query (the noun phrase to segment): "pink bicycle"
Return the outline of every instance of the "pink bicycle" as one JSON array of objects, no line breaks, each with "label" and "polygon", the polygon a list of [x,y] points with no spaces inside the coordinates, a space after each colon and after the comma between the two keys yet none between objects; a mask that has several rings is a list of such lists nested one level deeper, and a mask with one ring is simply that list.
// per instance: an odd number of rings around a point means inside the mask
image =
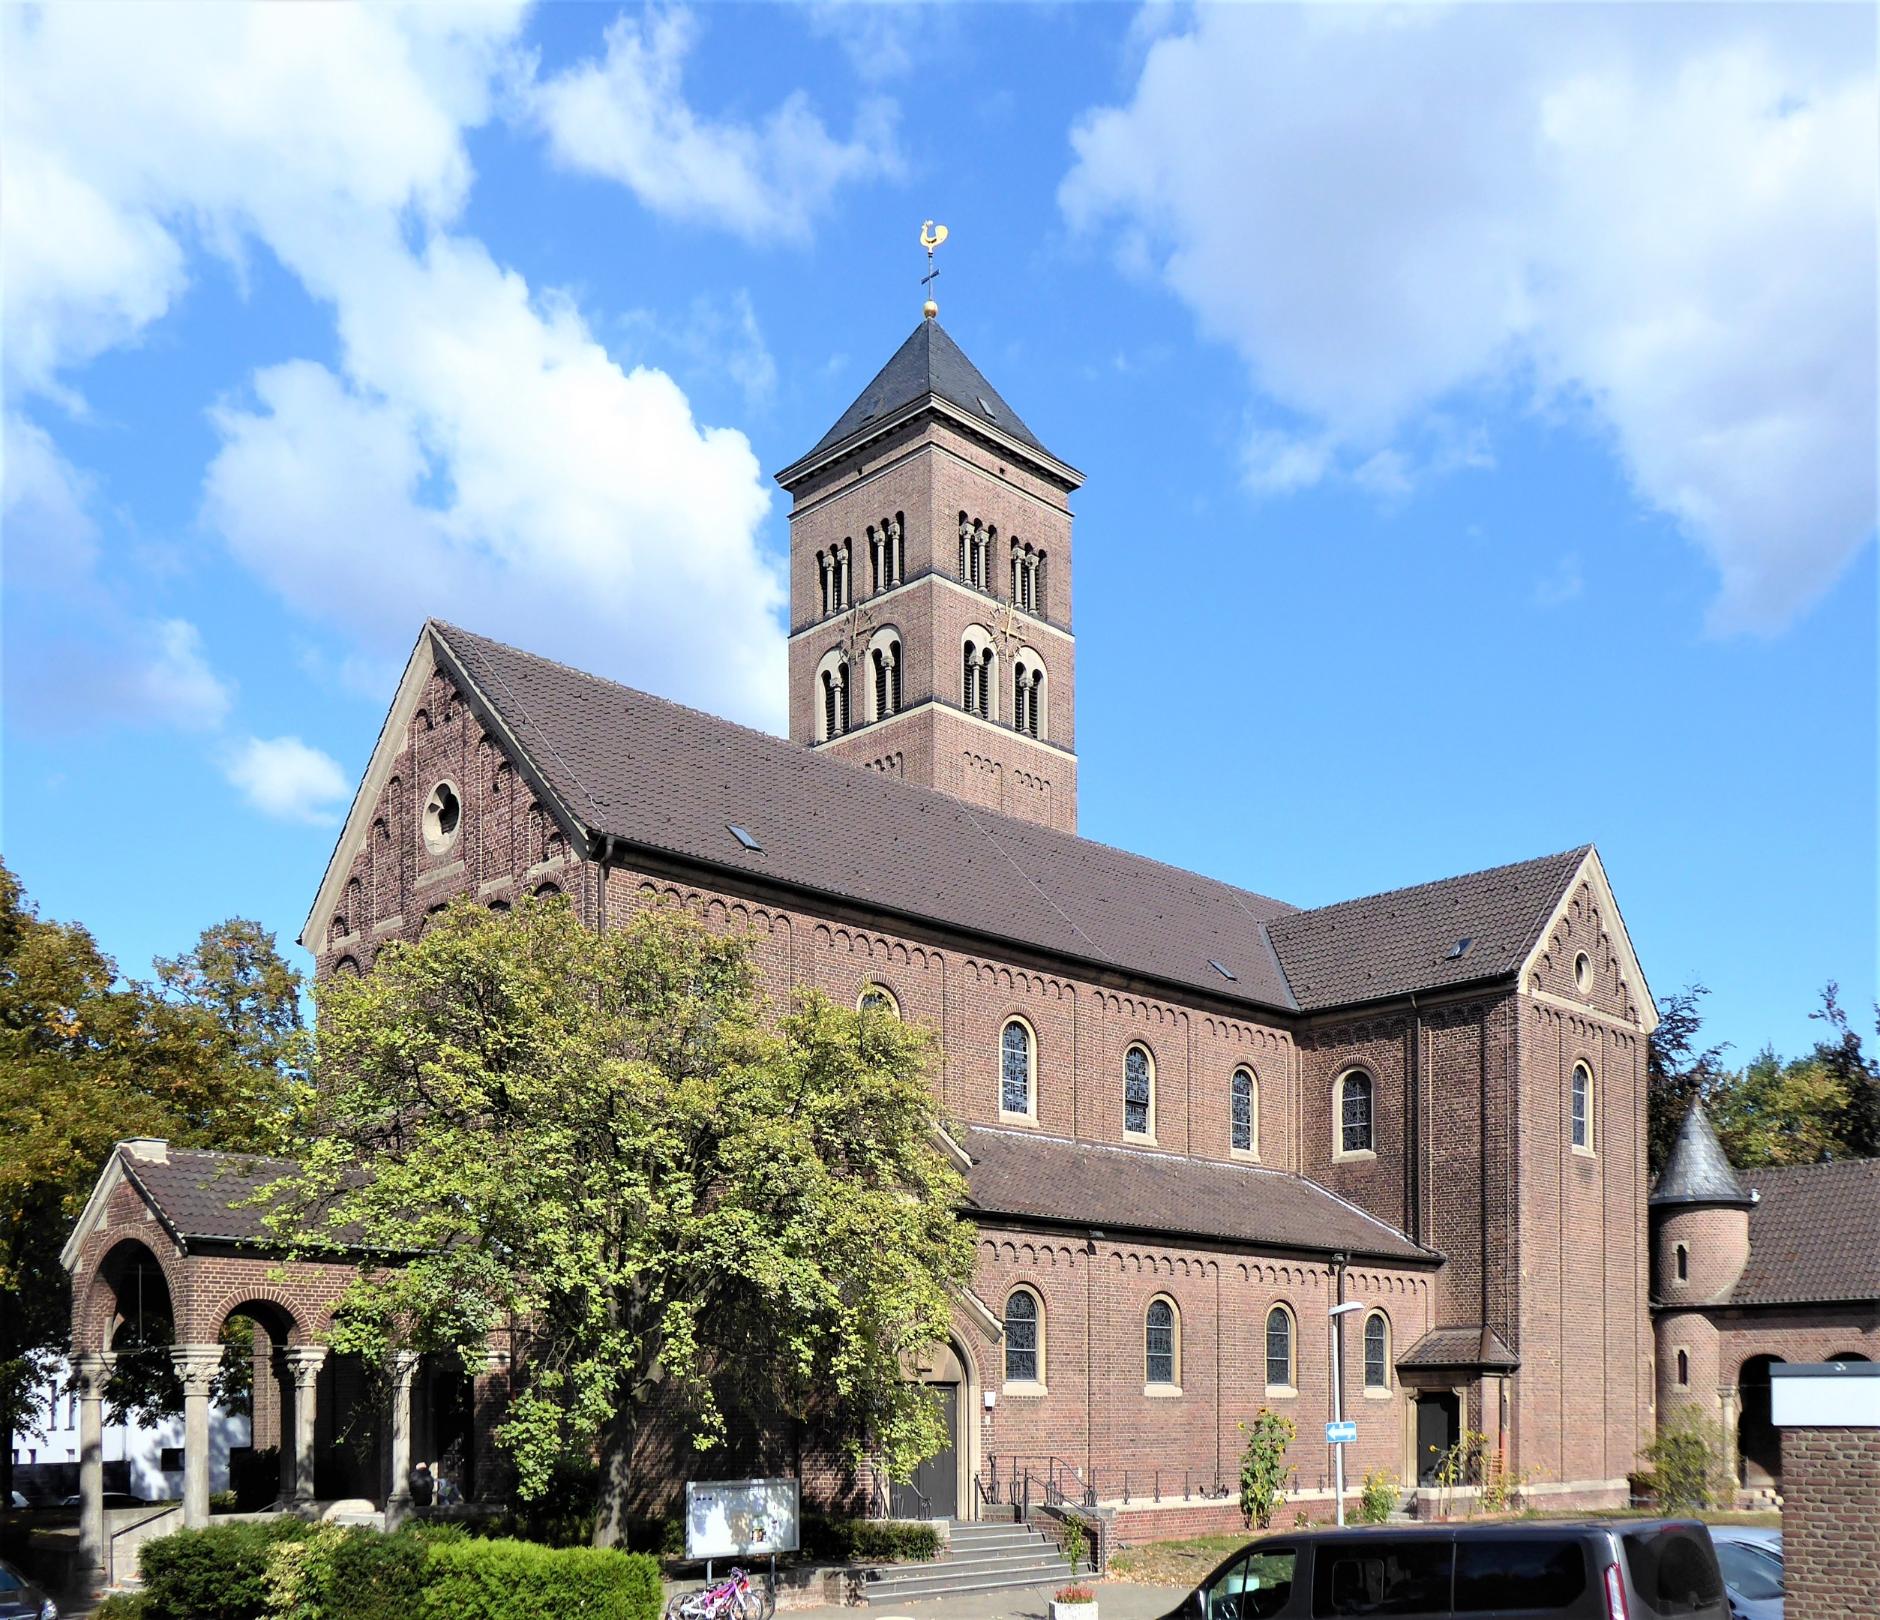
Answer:
[{"label": "pink bicycle", "polygon": [[755,1583],[742,1568],[732,1568],[727,1579],[693,1593],[676,1595],[666,1609],[667,1620],[771,1620],[775,1607],[775,1599],[767,1584]]}]

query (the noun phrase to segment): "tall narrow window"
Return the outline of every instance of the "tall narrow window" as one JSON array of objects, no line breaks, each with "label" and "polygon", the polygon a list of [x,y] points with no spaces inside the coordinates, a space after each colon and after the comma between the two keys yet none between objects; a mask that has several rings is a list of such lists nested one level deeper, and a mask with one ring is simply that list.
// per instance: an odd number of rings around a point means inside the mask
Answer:
[{"label": "tall narrow window", "polygon": [[1151,1301],[1145,1317],[1145,1376],[1147,1384],[1169,1386],[1177,1385],[1179,1361],[1177,1316],[1173,1302],[1159,1297]]},{"label": "tall narrow window", "polygon": [[1271,1388],[1294,1388],[1292,1315],[1282,1306],[1275,1305],[1268,1313],[1265,1326],[1265,1382]]},{"label": "tall narrow window", "polygon": [[831,609],[831,576],[830,559],[824,552],[818,551],[817,556],[820,590],[820,611],[823,616],[827,616]]},{"label": "tall narrow window", "polygon": [[980,649],[978,673],[975,686],[977,700],[975,712],[982,718],[991,718],[992,681],[994,677],[992,649],[988,646]]},{"label": "tall narrow window", "polygon": [[1035,738],[1042,735],[1041,710],[1043,695],[1044,673],[1042,669],[1034,669],[1031,674],[1029,689],[1029,706],[1027,728],[1029,734]]},{"label": "tall narrow window", "polygon": [[1679,1349],[1676,1354],[1676,1374],[1678,1386],[1689,1386],[1689,1361],[1688,1352],[1683,1349]]},{"label": "tall narrow window", "polygon": [[1005,1378],[1007,1382],[1037,1383],[1043,1381],[1042,1369],[1039,1301],[1029,1289],[1021,1288],[1013,1291],[1007,1298],[1004,1319],[1005,1343]]},{"label": "tall narrow window", "polygon": [[967,712],[976,713],[979,709],[977,686],[979,670],[978,648],[969,640],[964,646],[962,701]]},{"label": "tall narrow window", "polygon": [[871,588],[872,593],[879,594],[884,587],[885,577],[883,540],[871,524],[868,529]]},{"label": "tall narrow window", "polygon": [[1338,1105],[1339,1113],[1338,1138],[1339,1152],[1347,1154],[1373,1151],[1372,1079],[1365,1071],[1353,1071],[1342,1078],[1338,1090]]},{"label": "tall narrow window", "polygon": [[1022,662],[1014,662],[1013,715],[1014,730],[1025,731],[1029,699],[1029,672]]},{"label": "tall narrow window", "polygon": [[890,562],[891,584],[900,585],[905,580],[905,516],[897,512],[886,529],[890,550]]},{"label": "tall narrow window", "polygon": [[1152,1135],[1154,1078],[1152,1060],[1146,1048],[1133,1044],[1124,1055],[1124,1129],[1126,1133],[1144,1136]]},{"label": "tall narrow window", "polygon": [[889,705],[891,713],[898,713],[902,707],[902,665],[901,644],[896,641],[891,643],[888,650],[889,668]]},{"label": "tall narrow window", "polygon": [[1048,613],[1047,600],[1046,553],[1041,550],[1036,553],[1034,568],[1034,590],[1035,600],[1034,611],[1042,617]]},{"label": "tall narrow window", "polygon": [[959,517],[958,565],[957,569],[958,577],[964,582],[968,577],[968,556],[970,525],[967,513],[961,512]]},{"label": "tall narrow window", "polygon": [[834,672],[825,670],[822,675],[824,714],[824,739],[833,737],[838,734],[837,727],[837,705]]},{"label": "tall narrow window", "polygon": [[1367,1391],[1389,1390],[1389,1371],[1388,1322],[1382,1312],[1374,1312],[1366,1319],[1363,1345],[1364,1367],[1364,1386]]},{"label": "tall narrow window", "polygon": [[1674,1255],[1676,1280],[1680,1282],[1688,1282],[1688,1247],[1684,1244],[1680,1243],[1675,1246]]},{"label": "tall narrow window", "polygon": [[1011,598],[1015,606],[1023,606],[1023,596],[1021,582],[1021,559],[1015,546],[1011,560]]},{"label": "tall narrow window", "polygon": [[1240,1068],[1234,1071],[1232,1078],[1232,1097],[1231,1146],[1237,1152],[1251,1154],[1255,1152],[1255,1082],[1251,1070]]},{"label": "tall narrow window", "polygon": [[1590,1151],[1592,1147],[1592,1095],[1593,1083],[1590,1070],[1584,1062],[1575,1063],[1571,1080],[1571,1140],[1573,1148]]},{"label": "tall narrow window", "polygon": [[1033,1115],[1034,1077],[1034,1048],[1030,1029],[1021,1019],[1013,1018],[1005,1024],[1001,1038],[1001,1078],[1000,1107],[1003,1114],[1029,1117]]}]

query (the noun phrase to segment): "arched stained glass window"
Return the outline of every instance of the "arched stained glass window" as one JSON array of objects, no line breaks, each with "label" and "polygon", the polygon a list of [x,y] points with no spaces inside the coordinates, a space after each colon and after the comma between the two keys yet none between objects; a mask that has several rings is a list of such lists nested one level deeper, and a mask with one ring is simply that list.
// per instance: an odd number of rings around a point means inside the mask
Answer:
[{"label": "arched stained glass window", "polygon": [[1150,1384],[1174,1385],[1177,1381],[1178,1354],[1176,1313],[1172,1302],[1164,1298],[1156,1298],[1148,1307],[1145,1325],[1146,1380]]},{"label": "arched stained glass window", "polygon": [[1127,1134],[1152,1135],[1153,1117],[1153,1066],[1147,1050],[1139,1045],[1132,1045],[1125,1053],[1124,1128]]},{"label": "arched stained glass window", "polygon": [[1001,1083],[1000,1106],[1003,1113],[1029,1116],[1033,1111],[1033,1049],[1030,1028],[1016,1017],[1005,1025],[1001,1039]]},{"label": "arched stained glass window", "polygon": [[1387,1390],[1389,1386],[1389,1332],[1387,1318],[1380,1312],[1373,1312],[1366,1320],[1364,1332],[1364,1385],[1367,1390]]},{"label": "arched stained glass window", "polygon": [[1035,1295],[1028,1289],[1013,1290],[1006,1302],[1004,1323],[1005,1335],[1005,1379],[1009,1382],[1042,1382],[1039,1303]]},{"label": "arched stained glass window", "polygon": [[1235,1069],[1232,1079],[1232,1096],[1231,1141],[1233,1150],[1250,1154],[1255,1151],[1255,1081],[1250,1069]]},{"label": "arched stained glass window", "polygon": [[1339,1150],[1344,1153],[1368,1152],[1373,1150],[1372,1079],[1365,1071],[1354,1071],[1341,1079],[1339,1095]]},{"label": "arched stained glass window", "polygon": [[1293,1337],[1291,1316],[1284,1306],[1275,1305],[1268,1313],[1265,1328],[1266,1383],[1270,1386],[1289,1387],[1293,1386]]}]

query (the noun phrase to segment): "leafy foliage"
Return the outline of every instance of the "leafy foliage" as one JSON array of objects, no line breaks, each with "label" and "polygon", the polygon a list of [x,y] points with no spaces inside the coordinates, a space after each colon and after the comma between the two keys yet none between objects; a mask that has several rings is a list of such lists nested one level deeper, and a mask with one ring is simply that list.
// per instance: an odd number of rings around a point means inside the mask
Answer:
[{"label": "leafy foliage", "polygon": [[409,1620],[428,1585],[428,1564],[435,1535],[405,1530],[389,1535],[368,1529],[323,1524],[312,1526],[303,1537],[278,1543],[267,1554],[265,1577],[269,1620]]},{"label": "leafy foliage", "polygon": [[938,1531],[932,1523],[908,1521],[808,1516],[803,1527],[804,1552],[815,1558],[875,1563],[928,1561],[938,1556],[939,1548]]},{"label": "leafy foliage", "polygon": [[146,1543],[140,1550],[139,1563],[148,1601],[147,1620],[262,1620],[268,1613],[268,1558],[276,1544],[304,1536],[308,1528],[299,1521],[286,1518],[268,1521],[217,1525],[182,1531]]},{"label": "leafy foliage", "polygon": [[1642,1482],[1654,1494],[1661,1509],[1673,1512],[1690,1512],[1709,1507],[1717,1500],[1724,1480],[1724,1444],[1720,1426],[1693,1408],[1677,1408],[1664,1415],[1653,1438],[1640,1454],[1648,1466],[1648,1478]]},{"label": "leafy foliage", "polygon": [[1247,1438],[1239,1468],[1239,1505],[1248,1527],[1269,1528],[1274,1512],[1285,1503],[1284,1489],[1288,1476],[1285,1452],[1297,1433],[1294,1420],[1262,1407],[1251,1422],[1238,1425]]},{"label": "leafy foliage", "polygon": [[1741,1167],[1796,1164],[1880,1155],[1880,1054],[1869,1055],[1841,1005],[1838,986],[1831,982],[1823,991],[1821,1007],[1810,1016],[1827,1025],[1828,1032],[1808,1053],[1786,1060],[1767,1048],[1741,1070],[1725,1065],[1723,1045],[1702,1046],[1700,1001],[1708,992],[1699,984],[1659,1000],[1660,1024],[1650,1039],[1648,1146],[1652,1174],[1662,1169],[1691,1103],[1702,1100],[1730,1160]]},{"label": "leafy foliage", "polygon": [[657,1561],[650,1556],[596,1548],[549,1549],[518,1541],[464,1541],[434,1545],[426,1572],[427,1582],[421,1605],[415,1612],[426,1620],[535,1620],[544,1615],[561,1620],[658,1620],[663,1596]]},{"label": "leafy foliage", "polygon": [[91,1611],[91,1620],[152,1620],[147,1593],[141,1590],[109,1593]]},{"label": "leafy foliage", "polygon": [[0,862],[0,1137],[8,1146],[0,1161],[0,1486],[10,1477],[13,1433],[31,1420],[31,1394],[65,1348],[69,1324],[69,1282],[57,1256],[113,1143],[129,1135],[162,1136],[180,1145],[275,1150],[292,1137],[305,1097],[306,1040],[299,1007],[300,980],[259,925],[236,918],[204,931],[193,950],[158,966],[156,983],[126,981],[84,928],[40,918],[11,871]]},{"label": "leafy foliage", "polygon": [[1386,1470],[1371,1470],[1365,1474],[1360,1494],[1357,1514],[1358,1522],[1365,1524],[1381,1524],[1386,1522],[1400,1501],[1400,1490],[1395,1477]]},{"label": "leafy foliage", "polygon": [[332,979],[319,989],[319,1106],[311,1149],[268,1217],[285,1239],[307,1248],[354,1226],[371,1251],[413,1258],[362,1267],[333,1342],[380,1364],[394,1349],[457,1350],[471,1362],[493,1335],[510,1343],[517,1391],[496,1437],[511,1456],[523,1500],[546,1496],[559,1466],[599,1452],[596,1544],[619,1543],[633,1498],[635,1445],[650,1410],[680,1415],[701,1450],[724,1440],[727,1409],[818,1419],[902,1477],[945,1442],[937,1401],[902,1375],[903,1360],[945,1336],[952,1292],[972,1271],[971,1231],[956,1215],[965,1187],[934,1135],[930,1035],[897,1019],[862,1015],[806,991],[780,1012],[761,1006],[748,940],[720,938],[680,910],[655,907],[624,928],[595,934],[555,899],[527,901],[506,915],[457,902],[415,944],[387,946],[368,977]]},{"label": "leafy foliage", "polygon": [[1078,1572],[1087,1549],[1089,1537],[1082,1519],[1074,1514],[1066,1517],[1062,1547],[1074,1577]]}]

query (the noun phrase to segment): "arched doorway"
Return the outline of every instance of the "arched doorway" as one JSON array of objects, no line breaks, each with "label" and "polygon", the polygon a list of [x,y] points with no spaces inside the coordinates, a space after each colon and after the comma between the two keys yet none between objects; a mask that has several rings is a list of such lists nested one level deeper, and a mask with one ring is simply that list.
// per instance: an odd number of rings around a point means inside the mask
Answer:
[{"label": "arched doorway", "polygon": [[980,1384],[972,1358],[956,1338],[925,1352],[913,1370],[919,1381],[930,1388],[939,1402],[948,1438],[942,1451],[919,1465],[908,1483],[890,1482],[888,1489],[889,1516],[900,1518],[969,1519],[973,1517],[973,1482],[978,1465]]},{"label": "arched doorway", "polygon": [[1781,1357],[1761,1354],[1745,1361],[1738,1372],[1738,1405],[1737,1438],[1743,1488],[1751,1491],[1780,1489],[1780,1436],[1771,1419],[1771,1367],[1784,1363]]},{"label": "arched doorway", "polygon": [[270,1299],[243,1299],[222,1309],[216,1337],[224,1347],[222,1369],[217,1380],[215,1398],[225,1430],[231,1420],[246,1420],[246,1437],[230,1431],[211,1441],[224,1455],[212,1451],[211,1471],[217,1477],[225,1466],[228,1485],[241,1511],[254,1511],[276,1503],[291,1503],[295,1494],[294,1446],[295,1384],[285,1352],[296,1339],[296,1323],[287,1310]]}]

